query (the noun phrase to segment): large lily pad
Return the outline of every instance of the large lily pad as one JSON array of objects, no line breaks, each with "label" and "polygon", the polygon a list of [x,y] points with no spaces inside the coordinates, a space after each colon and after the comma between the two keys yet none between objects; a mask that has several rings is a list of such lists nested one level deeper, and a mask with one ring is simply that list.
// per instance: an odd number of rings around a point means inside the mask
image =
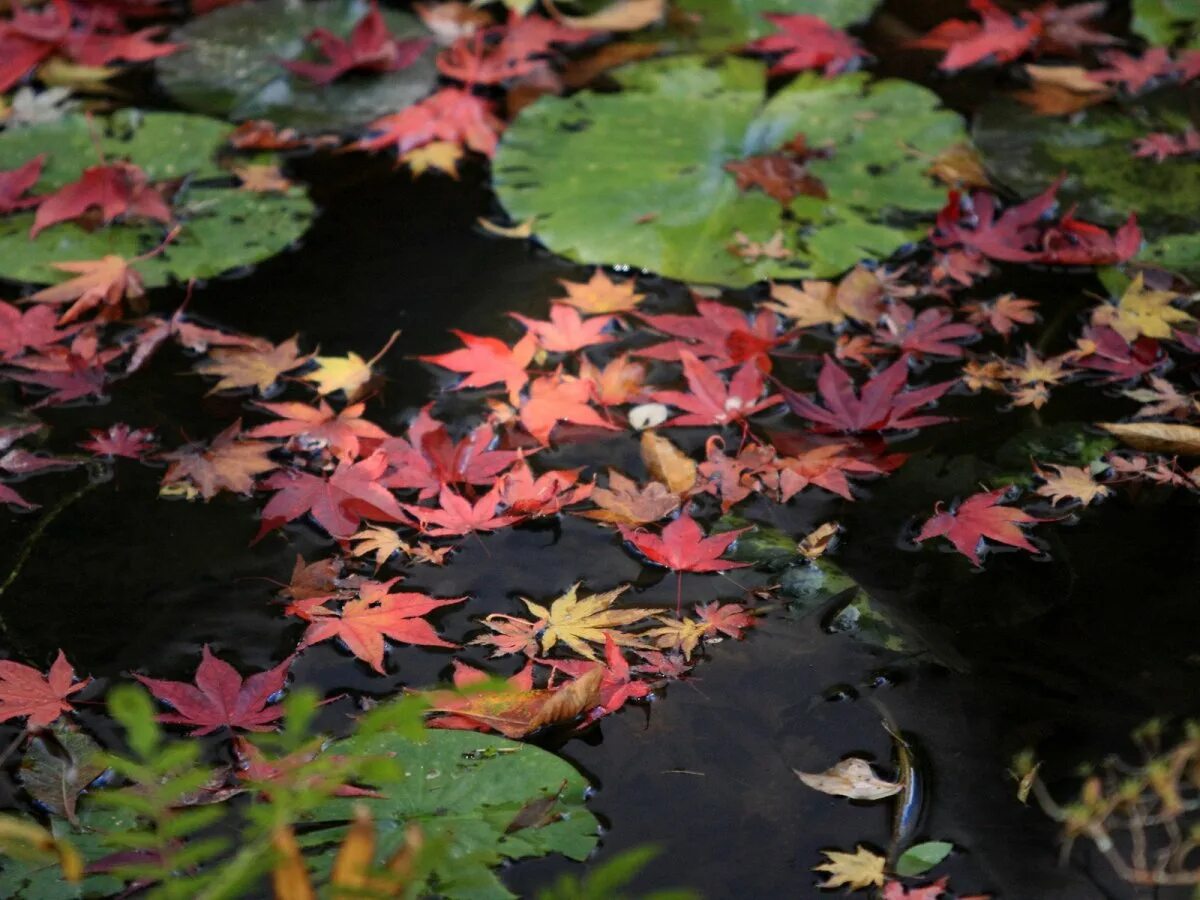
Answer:
[{"label": "large lily pad", "polygon": [[771,33],[775,29],[763,16],[767,13],[818,16],[835,27],[844,28],[868,19],[879,0],[680,0],[674,6],[682,15],[676,18],[694,21],[683,21],[679,26],[685,33],[691,27],[699,48],[706,49],[738,45]]},{"label": "large lily pad", "polygon": [[[185,44],[184,50],[157,61],[159,77],[166,90],[184,107],[236,120],[264,118],[293,127],[316,129],[349,129],[409,105],[432,91],[437,79],[432,46],[411,66],[393,73],[350,75],[323,87],[289,73],[279,62],[310,57],[305,37],[315,28],[325,28],[345,38],[370,7],[366,0],[326,0],[304,3],[293,0],[263,0],[227,6],[190,22],[173,32],[170,39]],[[418,21],[405,13],[386,10],[382,13],[392,33],[401,38],[428,36]]]},{"label": "large lily pad", "polygon": [[[744,286],[762,279],[834,275],[866,257],[885,257],[922,233],[917,221],[943,204],[945,191],[924,174],[932,156],[965,138],[959,116],[939,108],[937,97],[918,85],[893,80],[871,83],[861,73],[830,79],[803,75],[767,101],[765,67],[757,61],[728,58],[712,65],[697,56],[630,64],[614,73],[625,90],[616,94],[584,92],[569,98],[546,97],[523,109],[502,140],[493,168],[495,189],[508,212],[516,221],[536,217],[535,234],[552,250],[579,262],[630,265],[686,281]],[[740,193],[724,163],[778,149],[798,133],[805,133],[810,147],[832,147],[830,158],[812,161],[810,171],[824,183],[830,199],[797,198],[787,211],[760,191]],[[794,258],[743,260],[727,249],[738,231],[761,243],[780,231]]]},{"label": "large lily pad", "polygon": [[[273,256],[297,240],[310,223],[315,207],[299,187],[282,194],[257,194],[234,189],[234,179],[217,165],[230,125],[205,117],[176,113],[148,113],[126,110],[106,120],[71,116],[58,122],[0,132],[0,169],[12,168],[43,152],[48,158],[34,193],[48,193],[79,178],[84,168],[99,164],[98,152],[107,160],[128,159],[142,168],[152,181],[184,179],[171,204],[181,230],[164,252],[137,264],[147,284],[153,286],[175,279],[210,277]],[[41,232],[36,239],[29,238],[33,212],[0,217],[0,277],[35,283],[57,282],[67,276],[51,267],[54,262],[97,259],[109,253],[131,258],[156,248],[168,230],[159,223],[118,223],[90,231],[74,223],[60,223]]]},{"label": "large lily pad", "polygon": [[1191,124],[1187,110],[1200,96],[1200,91],[1170,91],[1153,94],[1134,109],[1104,106],[1091,108],[1066,119],[1038,116],[1019,104],[1005,99],[984,106],[976,120],[973,136],[993,177],[1000,183],[1027,197],[1040,192],[1061,173],[1067,176],[1059,195],[1064,204],[1078,204],[1079,216],[1113,227],[1135,211],[1149,242],[1141,258],[1192,272],[1200,271],[1200,242],[1194,235],[1200,227],[1200,167],[1190,157],[1160,161],[1133,157],[1133,141],[1154,131],[1180,133]]},{"label": "large lily pad", "polygon": [[1200,8],[1194,0],[1134,0],[1131,29],[1151,44],[1169,46],[1177,44],[1186,47],[1200,47]]},{"label": "large lily pad", "polygon": [[[381,855],[391,854],[401,843],[405,824],[417,823],[430,843],[446,845],[432,876],[437,896],[488,900],[513,897],[491,869],[504,860],[560,853],[574,860],[583,860],[597,844],[599,823],[583,804],[589,782],[565,761],[534,746],[478,733],[429,729],[418,742],[397,734],[357,735],[337,743],[333,752],[351,755],[392,755],[402,763],[406,776],[402,782],[385,786],[383,799],[334,800],[313,817],[317,822],[349,820],[354,802],[366,803],[377,824]],[[344,827],[334,826],[307,832],[301,840],[308,845],[332,845],[344,832]],[[516,817],[532,803],[557,798],[535,822],[525,824]]]}]

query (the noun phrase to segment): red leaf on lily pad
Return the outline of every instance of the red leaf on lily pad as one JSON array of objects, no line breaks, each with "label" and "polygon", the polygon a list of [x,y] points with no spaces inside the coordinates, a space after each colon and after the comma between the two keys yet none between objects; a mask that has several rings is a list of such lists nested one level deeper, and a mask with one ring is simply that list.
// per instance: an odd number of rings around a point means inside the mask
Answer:
[{"label": "red leaf on lily pad", "polygon": [[779,32],[747,44],[745,49],[766,53],[783,53],[781,57],[774,62],[770,70],[771,75],[788,74],[805,70],[820,69],[827,78],[846,70],[867,55],[859,42],[844,31],[833,27],[816,15],[789,15],[768,13],[763,16],[777,28]]},{"label": "red leaf on lily pad", "polygon": [[347,41],[324,28],[314,29],[307,38],[326,58],[327,62],[314,62],[299,60],[286,61],[282,63],[288,70],[319,85],[327,85],[350,71],[366,71],[383,73],[401,70],[413,64],[430,44],[429,39],[414,39],[398,40],[390,31],[376,3],[372,2],[369,10],[354,26]]},{"label": "red leaf on lily pad", "polygon": [[985,538],[1034,553],[1039,551],[1027,538],[1020,526],[1044,521],[1018,508],[998,505],[1009,489],[1001,489],[975,494],[965,500],[953,511],[941,511],[940,504],[935,509],[935,515],[926,521],[916,539],[918,543],[937,537],[945,537],[976,566],[980,565],[980,550]]},{"label": "red leaf on lily pad", "polygon": [[251,676],[244,680],[231,665],[215,657],[207,644],[202,647],[202,660],[196,672],[194,685],[184,682],[156,679],[135,674],[135,678],[149,689],[155,698],[171,706],[176,711],[158,716],[159,722],[195,726],[192,735],[204,735],[225,727],[256,731],[266,731],[284,714],[281,707],[269,704],[272,697],[283,690],[292,661],[292,656],[272,669]]},{"label": "red leaf on lily pad", "polygon": [[108,224],[119,216],[127,215],[168,223],[173,219],[170,209],[162,195],[148,183],[147,176],[140,168],[130,163],[115,163],[87,168],[78,180],[65,185],[43,199],[38,208],[29,235],[34,238],[43,230],[55,224],[76,219],[93,208],[99,208],[102,224]]},{"label": "red leaf on lily pad", "polygon": [[40,198],[23,196],[39,181],[46,154],[40,154],[24,164],[13,169],[0,171],[0,215],[22,210],[35,206],[40,202]]}]

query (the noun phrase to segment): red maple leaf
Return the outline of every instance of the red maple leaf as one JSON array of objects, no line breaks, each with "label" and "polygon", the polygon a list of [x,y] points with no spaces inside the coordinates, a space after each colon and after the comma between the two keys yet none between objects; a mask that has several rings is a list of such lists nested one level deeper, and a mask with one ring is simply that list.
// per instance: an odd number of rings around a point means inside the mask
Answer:
[{"label": "red maple leaf", "polygon": [[33,408],[62,404],[86,398],[101,396],[110,378],[105,365],[122,354],[121,348],[100,349],[97,337],[85,333],[77,336],[68,348],[55,345],[45,348],[39,353],[25,355],[12,360],[12,364],[26,370],[25,372],[7,372],[5,376],[12,380],[46,389],[49,393],[36,403]]},{"label": "red maple leaf", "polygon": [[951,381],[906,391],[908,375],[908,357],[903,356],[881,372],[871,377],[857,394],[851,376],[827,355],[816,385],[825,406],[819,405],[807,397],[785,388],[782,395],[794,413],[818,424],[817,431],[834,432],[863,432],[919,428],[948,421],[948,417],[931,415],[913,415],[918,409],[938,399],[957,382]]},{"label": "red maple leaf", "polygon": [[618,430],[616,426],[607,421],[594,409],[588,405],[592,395],[591,382],[558,373],[536,379],[531,384],[528,398],[521,403],[519,411],[520,422],[529,433],[543,445],[548,444],[552,432],[558,423],[566,422],[608,430]]},{"label": "red maple leaf", "polygon": [[40,202],[40,198],[23,196],[39,181],[46,154],[40,154],[24,164],[10,170],[0,170],[0,216],[35,206]]},{"label": "red maple leaf", "polygon": [[1043,21],[1036,13],[1025,11],[1016,17],[989,0],[970,0],[969,6],[980,15],[980,22],[952,19],[941,23],[921,38],[911,42],[908,46],[947,51],[939,65],[942,70],[954,71],[993,59],[999,63],[1011,62],[1032,49],[1042,33]]},{"label": "red maple leaf", "polygon": [[554,45],[578,43],[591,39],[597,32],[571,28],[539,15],[520,16],[513,12],[507,24],[475,31],[472,35],[460,37],[438,57],[437,66],[442,74],[470,85],[491,85],[532,74],[548,66],[544,58],[552,54]]},{"label": "red maple leaf", "polygon": [[247,432],[247,436],[253,438],[290,438],[291,442],[306,450],[327,445],[331,453],[339,459],[356,459],[363,454],[364,448],[369,452],[389,436],[383,429],[362,417],[365,407],[364,403],[350,404],[337,413],[322,397],[316,407],[301,402],[257,403],[257,406],[282,418],[277,421],[254,427]]},{"label": "red maple leaf", "polygon": [[293,658],[289,657],[272,669],[251,676],[244,680],[232,666],[214,656],[206,643],[202,649],[202,660],[196,672],[194,685],[184,682],[156,679],[134,674],[135,678],[149,689],[154,697],[172,707],[175,712],[157,716],[160,723],[196,726],[190,735],[197,736],[204,735],[225,727],[264,732],[284,714],[281,707],[267,705],[284,687]]},{"label": "red maple leaf", "polygon": [[994,197],[981,191],[972,195],[965,211],[959,193],[951,191],[945,207],[939,213],[930,237],[935,246],[945,248],[960,245],[972,251],[994,259],[1013,262],[1031,262],[1037,254],[1025,248],[1036,240],[1039,231],[1035,223],[1056,204],[1056,191],[1061,179],[1040,195],[1024,203],[1006,210],[997,218]]},{"label": "red maple leaf", "polygon": [[616,317],[608,315],[599,315],[584,320],[576,308],[563,304],[551,304],[549,321],[536,320],[514,312],[508,314],[527,328],[544,351],[559,353],[571,353],[589,346],[611,342],[615,338],[603,331]]},{"label": "red maple leaf", "polygon": [[453,142],[490,157],[494,154],[503,122],[494,114],[492,105],[485,99],[459,88],[443,88],[425,99],[396,113],[376,119],[365,128],[369,136],[351,144],[352,148],[373,151],[394,145],[399,155],[434,141]]},{"label": "red maple leaf", "polygon": [[639,316],[649,327],[677,339],[634,350],[636,356],[667,361],[679,361],[681,350],[689,350],[718,369],[724,369],[753,359],[767,372],[771,367],[766,351],[778,345],[777,328],[778,319],[772,311],[762,310],[749,317],[738,308],[710,300],[698,299],[696,305],[698,315],[665,314]]},{"label": "red maple leaf", "polygon": [[526,369],[537,350],[537,340],[531,335],[526,335],[512,347],[497,338],[475,335],[452,329],[453,333],[463,342],[464,348],[446,353],[417,357],[422,361],[434,364],[466,376],[453,389],[480,388],[503,382],[509,393],[510,398],[514,398],[528,380]]},{"label": "red maple leaf", "polygon": [[1044,521],[1017,508],[998,505],[1008,492],[1007,487],[973,495],[965,500],[952,512],[942,511],[940,502],[935,508],[935,515],[926,521],[916,539],[918,543],[936,537],[947,537],[958,552],[968,557],[974,565],[980,565],[980,550],[985,538],[1034,553],[1039,549],[1031,544],[1020,526]]},{"label": "red maple leaf", "polygon": [[1168,360],[1158,340],[1143,335],[1131,343],[1110,327],[1087,326],[1078,341],[1080,352],[1073,361],[1074,366],[1106,374],[1108,381],[1117,382],[1141,377],[1163,366]]},{"label": "red maple leaf", "polygon": [[946,893],[949,883],[949,876],[944,876],[936,881],[924,886],[908,888],[899,881],[888,881],[883,890],[883,900],[940,900]]},{"label": "red maple leaf", "polygon": [[1200,153],[1200,131],[1193,127],[1189,127],[1179,135],[1162,132],[1151,133],[1134,141],[1134,156],[1138,158],[1149,158],[1160,163],[1169,158]]},{"label": "red maple leaf", "polygon": [[746,45],[746,49],[766,53],[782,53],[781,57],[771,65],[769,75],[779,75],[820,68],[825,76],[830,77],[848,69],[867,55],[859,42],[844,31],[833,27],[818,16],[810,15],[789,15],[768,13],[763,16],[777,27],[780,32],[754,41]]},{"label": "red maple leaf", "polygon": [[14,506],[25,510],[37,508],[38,505],[28,501],[15,490],[0,482],[0,504]]},{"label": "red maple leaf", "polygon": [[[653,689],[650,684],[634,679],[632,670],[611,633],[605,632],[605,659],[604,670],[599,689],[599,704],[591,710],[577,728],[582,729],[604,716],[617,712],[631,699],[640,699],[649,695]],[[594,670],[598,664],[590,661],[569,659],[538,660],[572,678],[578,678]]]},{"label": "red maple leaf", "polygon": [[1125,91],[1132,94],[1140,93],[1149,86],[1175,73],[1175,67],[1166,48],[1160,47],[1150,47],[1138,58],[1122,51],[1112,50],[1101,53],[1101,59],[1106,63],[1106,67],[1089,71],[1088,76],[1099,83],[1119,85]]},{"label": "red maple leaf", "polygon": [[467,484],[478,485],[491,483],[520,457],[516,450],[492,450],[496,437],[494,429],[488,424],[479,425],[468,436],[457,442],[452,439],[444,423],[432,418],[426,405],[409,426],[406,438],[391,437],[378,447],[388,458],[389,470],[381,483],[393,490],[418,489],[420,500],[432,497],[444,486]]},{"label": "red maple leaf", "polygon": [[60,648],[54,662],[46,675],[29,666],[8,660],[0,661],[0,721],[7,721],[14,718],[27,717],[26,728],[30,730],[49,726],[63,714],[75,709],[66,699],[90,684],[91,678],[76,682],[74,670]]},{"label": "red maple leaf", "polygon": [[776,464],[777,476],[769,484],[777,489],[780,502],[785,503],[811,484],[850,500],[854,500],[848,476],[883,475],[900,464],[904,457],[879,459],[852,444],[840,442],[818,445],[776,436],[775,443],[780,452],[790,454],[779,457]]},{"label": "red maple leaf", "polygon": [[431,625],[421,617],[438,608],[463,602],[465,597],[439,600],[414,592],[389,593],[391,586],[401,579],[397,577],[384,582],[366,580],[360,583],[357,597],[343,602],[338,612],[323,605],[307,610],[310,623],[302,638],[301,647],[306,647],[336,637],[356,656],[380,674],[386,674],[383,666],[384,638],[413,645],[457,647],[438,636]]},{"label": "red maple leaf", "polygon": [[739,640],[743,638],[743,632],[746,628],[753,627],[757,622],[756,616],[740,604],[721,604],[718,600],[705,604],[699,604],[695,610],[698,620],[706,625],[705,636],[710,637],[720,634]]},{"label": "red maple leaf", "polygon": [[63,46],[63,50],[76,62],[83,66],[100,67],[116,61],[143,62],[170,55],[181,48],[182,44],[159,43],[152,40],[165,34],[168,28],[161,26],[153,26],[133,32],[99,33],[89,29],[72,33]]},{"label": "red maple leaf", "polygon": [[558,514],[565,507],[584,501],[591,495],[594,484],[577,484],[581,470],[550,470],[535,477],[529,464],[522,462],[498,481],[502,502],[510,514],[528,518]]},{"label": "red maple leaf", "polygon": [[274,473],[262,482],[262,487],[278,491],[262,510],[262,523],[256,541],[268,532],[307,513],[333,537],[338,539],[349,538],[357,529],[362,519],[391,522],[405,521],[404,513],[395,498],[379,481],[387,467],[387,458],[382,452],[377,452],[360,462],[340,461],[333,474],[326,478],[304,472],[289,470]]},{"label": "red maple leaf", "polygon": [[156,440],[154,431],[146,429],[132,429],[128,424],[116,423],[106,431],[90,430],[91,439],[78,445],[97,456],[121,457],[141,460],[153,448]]},{"label": "red maple leaf", "polygon": [[722,555],[746,528],[706,537],[699,525],[688,513],[684,512],[664,528],[661,536],[625,525],[619,525],[620,533],[650,561],[677,572],[720,572],[745,567],[750,564],[720,559]]},{"label": "red maple leaf", "polygon": [[283,61],[282,65],[290,71],[319,85],[327,85],[350,71],[367,71],[379,73],[398,71],[412,65],[430,44],[428,39],[415,39],[399,40],[390,32],[377,4],[372,0],[369,11],[354,25],[348,41],[322,27],[314,30],[305,38],[326,57],[327,62]]},{"label": "red maple leaf", "polygon": [[438,499],[438,508],[408,504],[401,504],[404,509],[419,522],[421,531],[432,536],[457,536],[480,531],[491,531],[510,525],[519,520],[520,516],[497,513],[501,498],[498,485],[473,503],[445,487],[441,488]]},{"label": "red maple leaf", "polygon": [[689,392],[661,391],[650,394],[652,400],[682,409],[685,413],[666,422],[666,426],[724,425],[745,420],[752,415],[778,403],[782,399],[778,393],[762,397],[765,380],[760,368],[751,363],[743,364],[734,374],[728,387],[721,377],[688,350],[680,350],[680,356]]},{"label": "red maple leaf", "polygon": [[78,218],[93,208],[99,208],[102,224],[108,224],[119,216],[126,215],[168,223],[173,219],[170,209],[160,192],[150,185],[144,172],[132,163],[117,163],[86,168],[78,180],[65,185],[43,199],[38,207],[30,233],[32,238],[53,224]]},{"label": "red maple leaf", "polygon": [[58,329],[57,324],[57,314],[53,309],[43,306],[32,306],[23,312],[13,305],[0,300],[0,358],[14,358],[28,349],[40,351],[55,344],[74,333],[77,329]]},{"label": "red maple leaf", "polygon": [[924,354],[960,358],[964,355],[963,346],[950,341],[980,336],[978,330],[972,325],[964,323],[954,323],[952,311],[943,307],[932,307],[914,315],[914,310],[907,304],[897,301],[883,318],[881,327],[876,330],[874,337],[879,343],[893,346],[903,353],[910,353],[919,358]]},{"label": "red maple leaf", "polygon": [[72,21],[71,9],[67,0],[54,0],[50,5],[32,11],[20,3],[11,7],[11,18],[0,22],[0,93],[8,91],[32,69],[53,54],[67,37]]},{"label": "red maple leaf", "polygon": [[130,373],[137,371],[166,340],[173,338],[178,345],[196,354],[205,354],[210,347],[238,347],[265,350],[269,350],[272,345],[260,339],[221,331],[199,325],[184,317],[184,310],[182,306],[168,319],[152,316],[139,320],[136,324],[140,330],[132,340],[133,351],[125,372]]}]

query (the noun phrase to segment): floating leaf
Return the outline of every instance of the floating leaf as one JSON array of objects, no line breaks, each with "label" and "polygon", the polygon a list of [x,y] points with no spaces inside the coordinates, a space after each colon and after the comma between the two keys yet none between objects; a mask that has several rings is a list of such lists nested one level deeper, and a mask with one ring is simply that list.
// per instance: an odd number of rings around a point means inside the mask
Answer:
[{"label": "floating leaf", "polygon": [[[297,240],[307,227],[315,208],[299,187],[283,193],[263,194],[236,190],[216,161],[231,130],[227,124],[200,116],[173,113],[126,110],[104,119],[73,115],[56,122],[0,132],[0,170],[13,168],[44,152],[47,162],[32,192],[44,195],[78,179],[85,168],[96,165],[98,148],[108,160],[128,160],[143,170],[151,182],[186,179],[172,198],[171,209],[181,230],[160,253],[135,264],[147,287],[161,286],[170,279],[206,278],[273,256]],[[32,241],[28,237],[35,213],[27,212],[0,218],[0,277],[36,283],[59,282],[71,276],[54,264],[100,259],[111,254],[129,260],[153,250],[165,237],[169,228],[159,223],[119,223],[89,231],[77,223],[61,223],[48,228]]]},{"label": "floating leaf", "polygon": [[873,886],[882,886],[884,882],[884,868],[886,861],[884,857],[858,845],[853,853],[830,850],[822,851],[829,861],[814,867],[814,871],[827,873],[827,879],[818,885],[822,889],[830,889],[846,886],[854,890],[861,890]]},{"label": "floating leaf", "polygon": [[[308,59],[305,38],[313,29],[324,28],[344,38],[371,8],[365,0],[329,0],[299,4],[290,0],[266,0],[231,5],[196,19],[173,32],[171,39],[185,45],[183,50],[158,62],[159,77],[166,90],[184,107],[237,120],[264,118],[281,125],[312,129],[353,128],[386,113],[395,113],[432,91],[437,80],[432,51],[428,51],[413,64],[394,72],[348,79],[322,86],[290,73],[280,62]],[[416,18],[384,8],[381,13],[391,33],[399,40],[427,35]]]},{"label": "floating leaf", "polygon": [[806,786],[830,795],[845,797],[850,799],[871,801],[883,799],[899,793],[904,787],[903,782],[891,782],[876,775],[869,762],[863,759],[852,757],[841,761],[827,771],[820,773],[810,773],[794,770],[795,774]]},{"label": "floating leaf", "polygon": [[1188,425],[1152,422],[1138,423],[1098,423],[1098,426],[1127,445],[1141,451],[1193,456],[1200,455],[1200,427]]},{"label": "floating leaf", "polygon": [[[631,265],[688,281],[744,286],[761,279],[837,274],[866,257],[885,256],[920,234],[910,217],[938,209],[945,194],[925,173],[929,159],[965,139],[959,117],[939,108],[935,94],[899,80],[870,83],[858,73],[827,80],[813,74],[801,76],[764,103],[765,69],[761,63],[731,58],[711,67],[701,58],[688,56],[632,64],[613,73],[626,89],[619,94],[583,92],[569,98],[545,97],[523,109],[504,136],[493,167],[496,191],[514,221],[536,217],[535,235],[555,251],[577,261]],[[801,132],[813,148],[831,148],[827,158],[810,160],[807,170],[825,186],[830,198],[796,197],[786,208],[759,191],[741,193],[724,164],[778,149]],[[767,241],[778,230],[793,259],[742,258],[726,249],[739,231],[752,241]],[[586,160],[587,178],[579,177]]]},{"label": "floating leaf", "polygon": [[930,841],[913,846],[904,852],[897,861],[895,868],[896,874],[906,877],[924,874],[944,860],[955,847],[952,843],[941,841]]},{"label": "floating leaf", "polygon": [[818,17],[837,28],[843,28],[867,20],[878,4],[878,0],[679,0],[674,7],[685,16],[694,19],[693,31],[684,26],[681,30],[685,38],[692,35],[700,49],[718,49],[735,45],[769,34],[774,29],[763,16],[768,13],[787,15],[810,15]]}]

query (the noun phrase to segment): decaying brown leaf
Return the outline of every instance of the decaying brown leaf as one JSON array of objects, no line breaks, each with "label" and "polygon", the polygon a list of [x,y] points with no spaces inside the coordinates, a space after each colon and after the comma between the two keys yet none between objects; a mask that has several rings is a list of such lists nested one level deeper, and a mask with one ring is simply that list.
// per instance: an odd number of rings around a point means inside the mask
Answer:
[{"label": "decaying brown leaf", "polygon": [[545,0],[544,4],[553,17],[562,24],[571,28],[621,32],[635,31],[660,21],[663,17],[666,5],[664,0],[619,0],[591,15],[579,17],[567,16],[560,12],[551,0]]},{"label": "decaying brown leaf", "polygon": [[938,155],[926,172],[951,188],[966,189],[987,189],[990,185],[987,174],[978,151],[970,143],[962,142],[952,146]]},{"label": "decaying brown leaf", "polygon": [[603,522],[634,525],[645,525],[661,520],[680,507],[680,498],[661,482],[651,481],[643,488],[639,488],[636,482],[616,470],[609,470],[608,488],[594,488],[590,498],[600,509],[581,511],[581,516]]},{"label": "decaying brown leaf", "polygon": [[1188,456],[1200,455],[1200,427],[1182,424],[1147,422],[1138,423],[1097,423],[1097,427],[1101,428],[1119,439],[1127,445],[1137,450]]},{"label": "decaying brown leaf", "polygon": [[852,757],[841,761],[827,771],[820,773],[810,773],[793,770],[799,779],[807,786],[824,793],[851,799],[871,801],[883,799],[899,793],[904,787],[903,782],[891,782],[877,776],[868,761],[860,758]]},{"label": "decaying brown leaf", "polygon": [[695,462],[667,439],[652,431],[643,431],[641,439],[641,455],[648,472],[654,480],[662,483],[674,494],[685,494],[694,487],[697,477],[697,467]]},{"label": "decaying brown leaf", "polygon": [[818,559],[828,551],[840,531],[841,527],[837,522],[829,522],[823,524],[801,539],[797,546],[798,552],[806,558],[812,560]]},{"label": "decaying brown leaf", "polygon": [[485,232],[501,237],[516,239],[525,239],[533,236],[536,218],[531,218],[510,226],[499,225],[490,221],[483,217],[479,217],[476,222]]}]

